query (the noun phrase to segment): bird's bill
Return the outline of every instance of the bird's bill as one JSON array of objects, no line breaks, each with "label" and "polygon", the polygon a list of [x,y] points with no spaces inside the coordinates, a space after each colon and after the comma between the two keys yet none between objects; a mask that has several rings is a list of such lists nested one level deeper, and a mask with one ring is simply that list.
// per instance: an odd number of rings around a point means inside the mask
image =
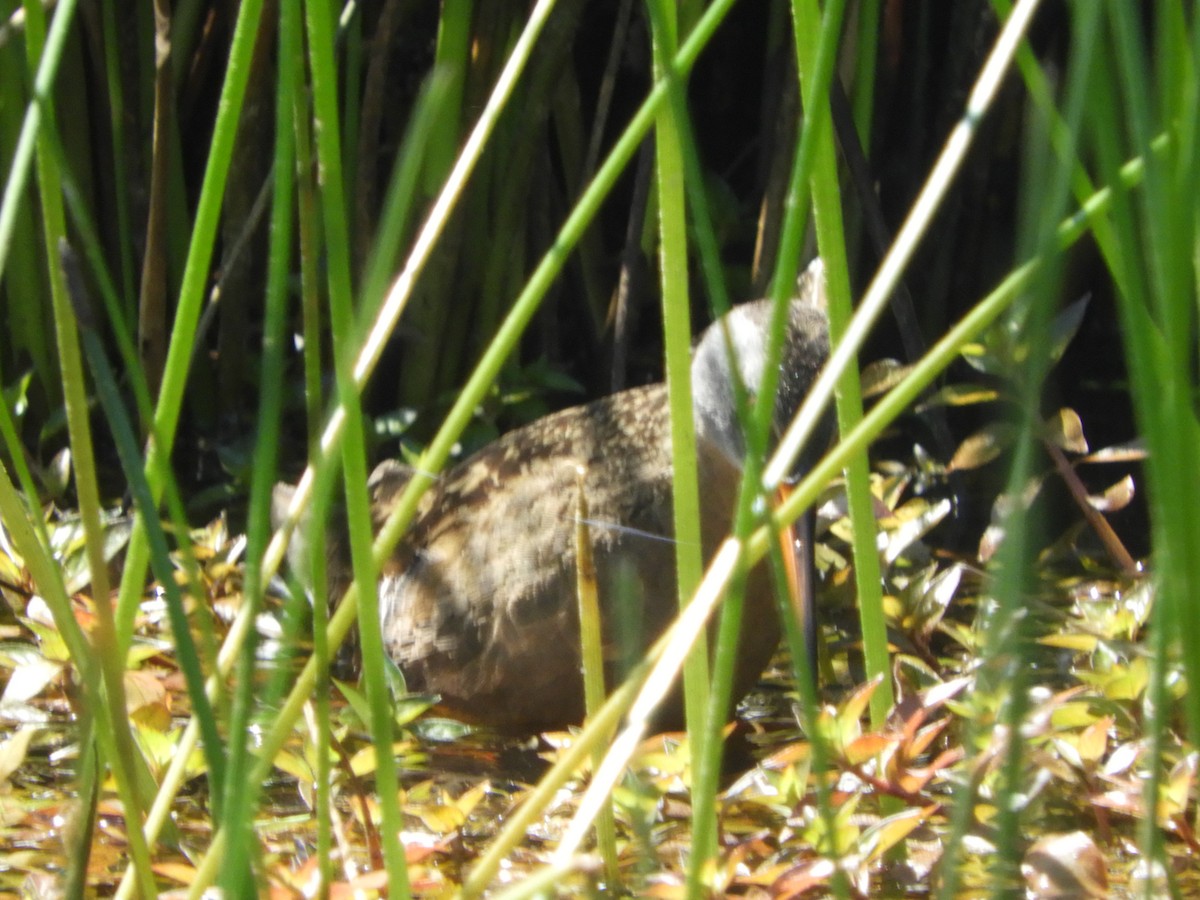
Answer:
[{"label": "bird's bill", "polygon": [[[815,560],[813,539],[814,527],[814,512],[810,507],[793,523],[779,532],[788,592],[788,601],[795,618],[801,625],[809,671],[815,676],[817,665],[817,630],[815,588]],[[777,490],[777,500],[781,504],[786,500],[793,488],[784,482]]]}]

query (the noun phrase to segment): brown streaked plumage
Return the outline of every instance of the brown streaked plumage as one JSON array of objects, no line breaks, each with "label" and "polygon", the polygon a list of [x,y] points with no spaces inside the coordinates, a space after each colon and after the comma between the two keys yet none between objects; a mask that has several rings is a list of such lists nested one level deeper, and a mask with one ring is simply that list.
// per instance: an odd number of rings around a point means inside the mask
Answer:
[{"label": "brown streaked plumage", "polygon": [[[582,468],[605,625],[605,642],[615,660],[622,646],[640,654],[677,614],[671,497],[672,479],[670,427],[666,386],[658,384],[633,389],[545,417],[504,436],[448,470],[422,498],[414,522],[379,578],[380,615],[386,649],[405,674],[410,689],[440,694],[443,709],[467,720],[512,730],[532,730],[579,722],[583,715],[575,572],[575,516]],[[697,346],[692,367],[704,553],[707,559],[727,532],[741,474],[742,441],[734,413],[725,346],[720,330],[711,325]],[[821,276],[810,268],[802,292],[811,296],[793,302],[774,420],[779,428],[791,418],[828,353],[825,313],[813,303]],[[762,671],[778,643],[779,629],[765,567],[759,566],[748,582],[736,691],[740,697]],[[753,391],[761,379],[762,333],[770,309],[762,302],[739,307],[728,317],[742,381]],[[389,460],[376,468],[370,479],[372,508],[378,528],[411,475],[405,467]],[[344,551],[331,544],[333,582],[349,577]],[[285,507],[290,487],[277,487],[276,507]],[[678,720],[677,710],[666,712],[666,720]]]}]

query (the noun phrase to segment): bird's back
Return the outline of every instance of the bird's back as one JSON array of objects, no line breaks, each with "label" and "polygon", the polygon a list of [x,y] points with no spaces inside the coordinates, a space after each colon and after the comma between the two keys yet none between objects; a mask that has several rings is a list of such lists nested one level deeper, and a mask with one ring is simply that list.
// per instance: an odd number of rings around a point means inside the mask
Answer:
[{"label": "bird's back", "polygon": [[[677,613],[671,494],[670,432],[665,386],[652,384],[554,414],[508,434],[448,471],[424,498],[414,524],[381,579],[380,595],[385,644],[414,689],[440,693],[447,710],[467,718],[515,728],[560,725],[583,718],[576,588],[576,524],[581,484],[589,511],[588,519],[605,617],[605,640],[611,658],[641,653]],[[702,447],[700,461],[707,551],[726,530],[739,474],[721,458],[709,459]]]}]

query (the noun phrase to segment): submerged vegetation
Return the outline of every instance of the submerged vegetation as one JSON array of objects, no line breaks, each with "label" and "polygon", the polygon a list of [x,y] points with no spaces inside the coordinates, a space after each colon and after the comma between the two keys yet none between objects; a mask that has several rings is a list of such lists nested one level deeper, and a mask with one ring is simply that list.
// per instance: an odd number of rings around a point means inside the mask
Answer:
[{"label": "submerged vegetation", "polygon": [[[0,686],[0,891],[32,896],[198,896],[215,883],[229,896],[626,894],[632,896],[1189,896],[1197,893],[1197,760],[1200,636],[1192,600],[1200,580],[1200,442],[1195,409],[1200,35],[1193,3],[963,2],[936,16],[929,5],[884,2],[373,2],[105,3],[0,3],[0,311]],[[734,541],[705,574],[693,542],[679,541],[681,593],[716,610],[714,671],[728,669],[741,605],[718,606],[739,560],[772,554],[770,529],[817,509],[821,632],[818,659],[806,660],[795,628],[732,728],[707,720],[704,654],[686,654],[703,623],[686,615],[580,731],[504,736],[437,716],[436,698],[412,694],[382,650],[373,584],[432,478],[413,478],[380,530],[366,507],[369,464],[399,456],[430,476],[513,427],[583,398],[686,371],[691,329],[738,299],[788,296],[806,257],[824,258],[836,352],[775,458],[750,463]],[[292,529],[317,548],[344,517],[356,583],[336,605],[299,587],[326,584],[321,553],[309,573],[278,571]],[[835,402],[841,439],[777,510],[765,501],[821,410]],[[683,668],[691,731],[654,735],[646,717]],[[272,484],[307,467],[280,535],[268,526]],[[694,463],[679,455],[676,522],[696,521]],[[362,671],[345,672],[338,649],[356,624]]]}]

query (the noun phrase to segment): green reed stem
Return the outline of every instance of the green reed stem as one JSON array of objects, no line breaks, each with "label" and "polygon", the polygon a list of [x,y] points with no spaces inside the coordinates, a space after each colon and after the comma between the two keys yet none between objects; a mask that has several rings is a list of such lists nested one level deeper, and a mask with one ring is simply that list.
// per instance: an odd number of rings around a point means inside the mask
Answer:
[{"label": "green reed stem", "polygon": [[328,0],[309,0],[305,7],[318,157],[322,174],[321,189],[331,320],[339,400],[346,416],[342,456],[351,555],[361,606],[359,622],[366,693],[371,709],[371,732],[377,751],[376,779],[382,817],[381,836],[390,889],[403,898],[410,894],[407,866],[400,836],[403,826],[392,746],[392,712],[385,671],[385,659],[378,608],[377,568],[371,554],[372,533],[367,484],[365,430],[361,407],[351,371],[351,353],[355,342],[349,231],[347,222],[337,88],[338,84],[333,10]]},{"label": "green reed stem", "polygon": [[[182,404],[201,306],[205,295],[225,183],[228,172],[262,7],[263,0],[245,0],[239,7],[204,179],[202,184],[170,342],[152,431],[157,436],[148,449],[145,471],[155,501],[162,495]],[[117,639],[122,650],[127,650],[148,564],[148,542],[143,528],[135,521],[120,587],[116,615]]]},{"label": "green reed stem", "polygon": [[[845,472],[849,512],[852,528],[855,583],[861,622],[868,679],[883,678],[879,689],[872,694],[870,704],[872,729],[881,730],[894,704],[882,593],[882,580],[876,542],[876,530],[867,453],[855,454]],[[816,128],[812,190],[818,247],[825,266],[832,343],[837,344],[853,313],[837,162],[826,102],[822,102],[820,115],[825,126]],[[815,77],[813,69],[817,47],[811,35],[819,22],[816,4],[810,0],[802,0],[793,7],[800,13],[795,25],[798,65],[802,84]],[[837,385],[838,428],[841,433],[849,432],[862,420],[863,412],[858,366],[849,365]],[[806,101],[805,108],[810,117],[817,114]]]},{"label": "green reed stem", "polygon": [[[673,480],[672,491],[678,601],[682,609],[692,596],[703,572],[699,496],[690,371],[690,343],[689,262],[685,200],[683,140],[687,137],[686,82],[672,75],[667,64],[677,51],[678,34],[675,8],[664,0],[657,0],[649,6],[652,27],[655,79],[666,79],[669,103],[659,113],[655,127],[657,188],[659,217],[659,263],[663,311],[666,379],[670,409]],[[689,734],[696,749],[701,739],[708,692],[707,648],[701,644],[688,658],[684,671],[685,708]],[[693,852],[711,853],[715,848],[693,847]]]},{"label": "green reed stem", "polygon": [[[281,4],[279,12],[279,53],[276,98],[274,175],[258,415],[258,432],[253,456],[243,595],[247,614],[255,617],[262,608],[266,583],[261,564],[271,534],[270,509],[276,471],[283,405],[284,347],[288,281],[290,271],[296,171],[294,110],[298,60],[295,50],[300,40],[299,10],[292,4]],[[229,773],[224,800],[228,827],[239,836],[240,851],[231,853],[224,883],[246,892],[255,888],[250,867],[257,845],[253,830],[259,787],[245,778],[253,760],[246,737],[254,711],[264,705],[257,692],[257,643],[252,632],[239,654],[229,729]],[[314,619],[322,617],[321,610],[314,610]]]},{"label": "green reed stem", "polygon": [[[94,639],[104,686],[103,698],[95,695],[113,741],[105,758],[113,773],[131,832],[139,831],[149,786],[138,778],[139,757],[125,712],[123,657],[117,651],[112,612],[108,602],[108,579],[100,501],[82,362],[63,271],[54,262],[58,243],[65,238],[66,226],[58,161],[44,127],[37,136],[36,160],[38,188],[55,328],[55,336],[65,401],[74,473],[97,617]],[[62,52],[62,43],[48,44],[44,11],[39,3],[26,3],[26,47],[31,79],[37,82],[43,53]],[[148,848],[144,840],[131,839],[130,848],[140,873],[143,892],[153,887]],[[53,124],[54,109],[48,92],[36,98],[43,107],[47,127]],[[57,10],[55,25],[66,27],[74,10],[70,7]]]}]

